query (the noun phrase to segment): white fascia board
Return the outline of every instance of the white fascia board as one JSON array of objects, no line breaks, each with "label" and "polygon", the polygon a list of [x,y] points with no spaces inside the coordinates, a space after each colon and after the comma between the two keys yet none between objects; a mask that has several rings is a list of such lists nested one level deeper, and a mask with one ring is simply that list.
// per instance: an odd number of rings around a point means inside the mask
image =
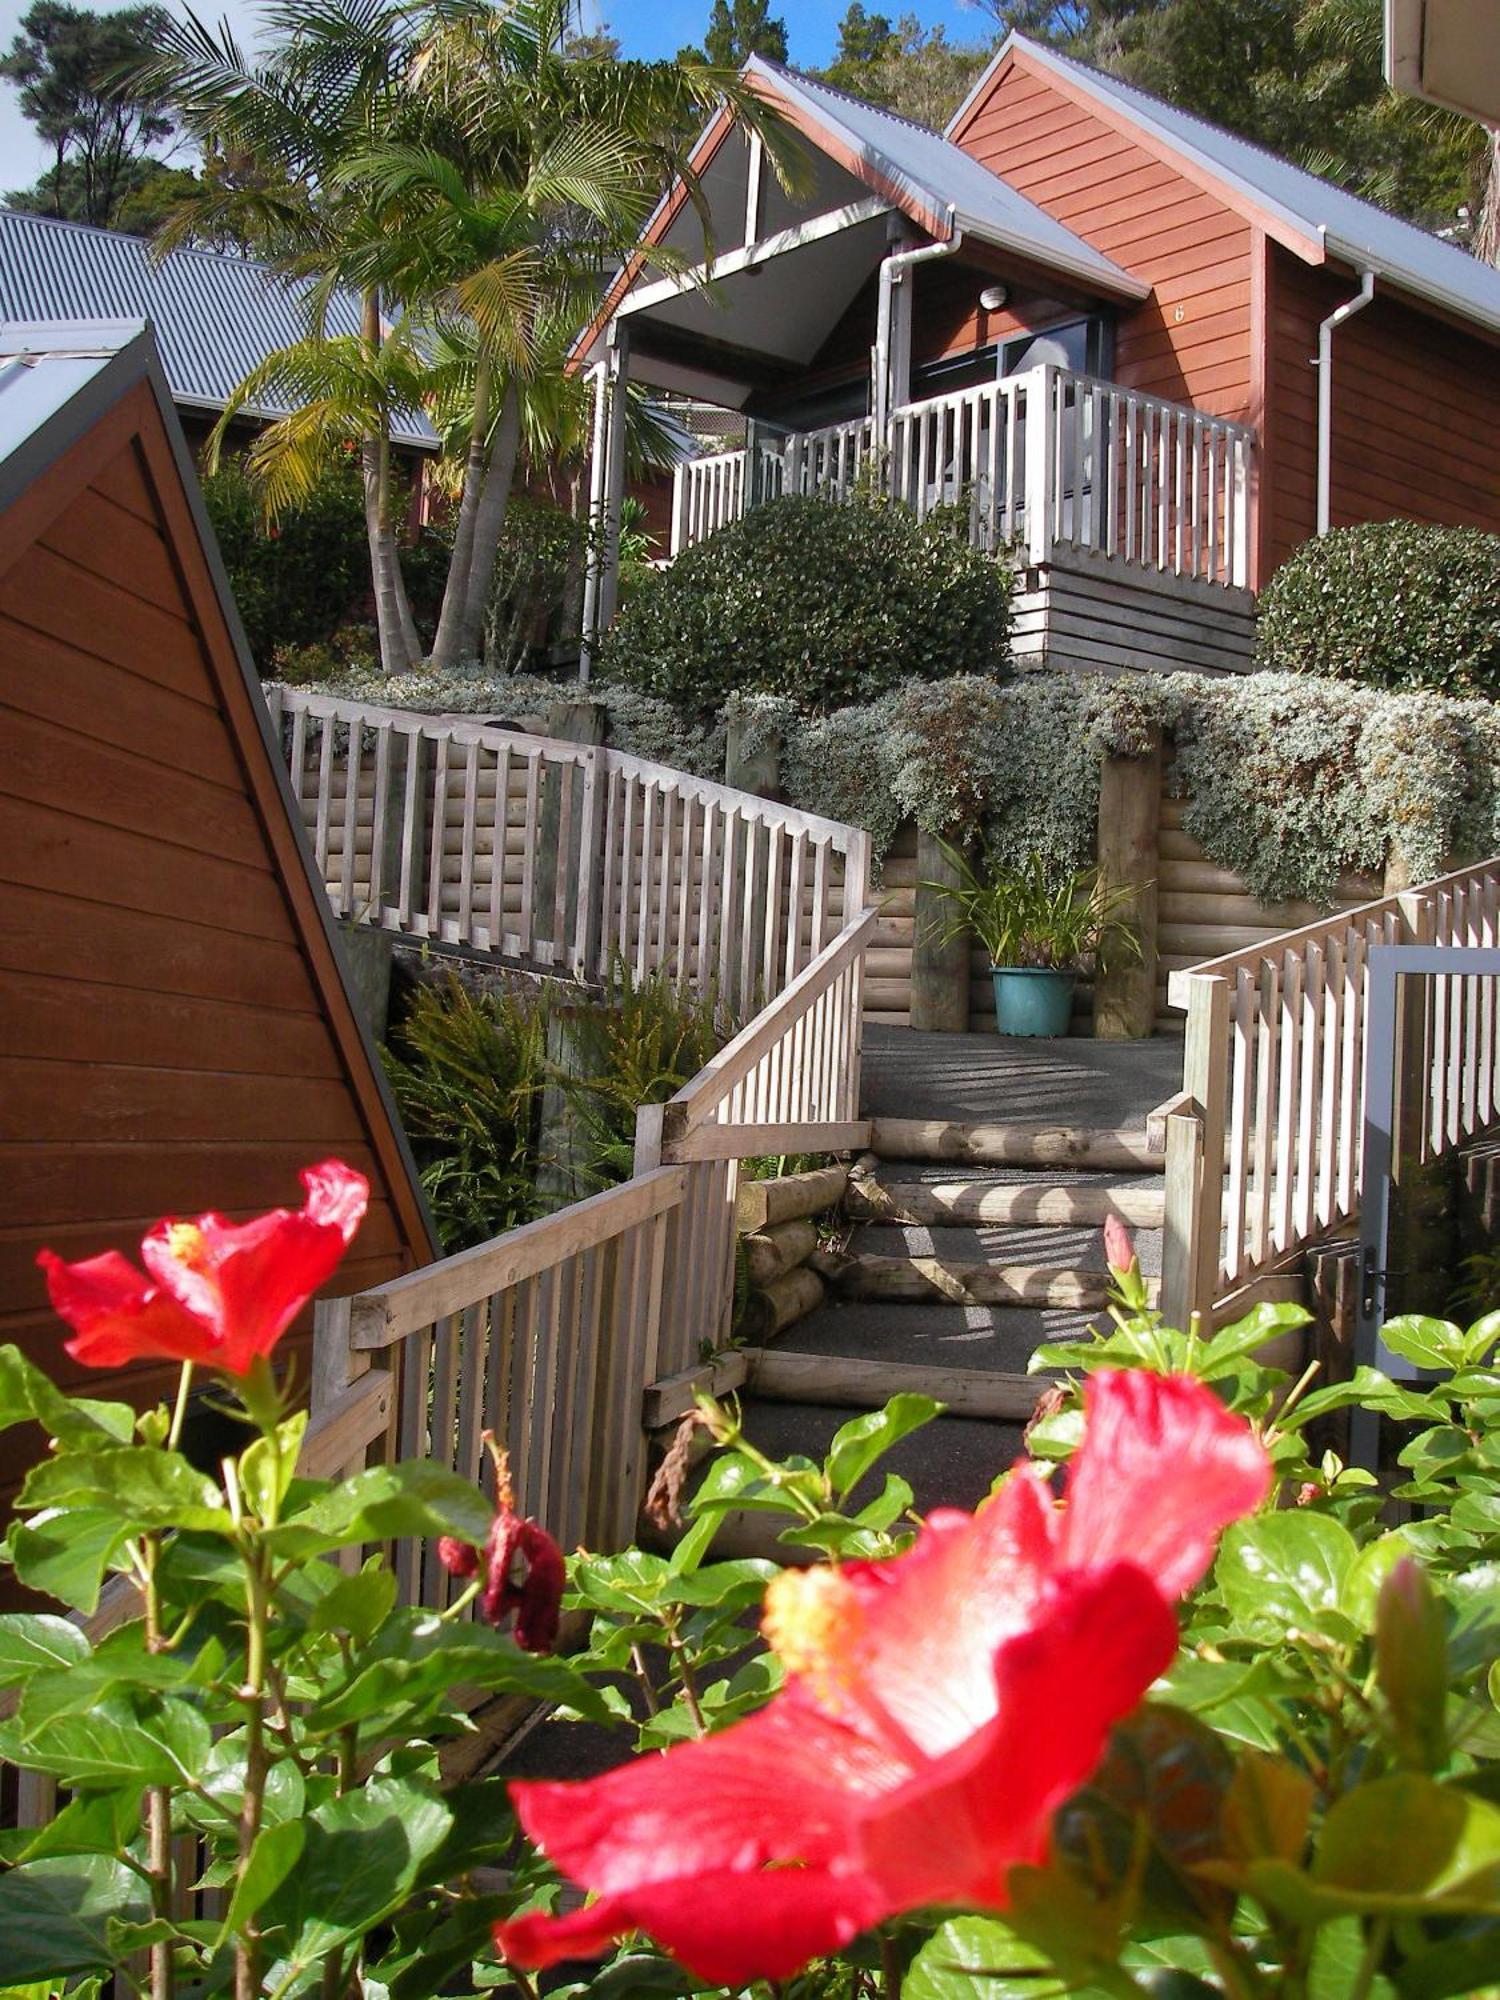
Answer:
[{"label": "white fascia board", "polygon": [[869,196],[840,209],[817,216],[756,242],[724,253],[711,262],[642,286],[627,294],[617,309],[617,317],[636,313],[757,266],[769,260],[888,214],[892,205],[879,196]]},{"label": "white fascia board", "polygon": [[1151,296],[1152,286],[1117,265],[1104,271],[1090,260],[1076,257],[1052,244],[1041,245],[1021,231],[1012,231],[998,227],[992,218],[972,217],[959,208],[954,214],[965,235],[976,237],[994,247],[1012,252],[1061,275],[1072,277],[1091,292],[1106,291],[1114,296],[1144,301]]}]

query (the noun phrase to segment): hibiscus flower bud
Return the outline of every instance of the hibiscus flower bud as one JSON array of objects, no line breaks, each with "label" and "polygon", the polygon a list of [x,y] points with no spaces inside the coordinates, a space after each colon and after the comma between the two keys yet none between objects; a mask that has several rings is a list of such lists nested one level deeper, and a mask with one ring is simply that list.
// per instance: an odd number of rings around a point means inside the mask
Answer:
[{"label": "hibiscus flower bud", "polygon": [[1110,1268],[1118,1275],[1126,1275],[1135,1261],[1135,1254],[1130,1234],[1124,1223],[1117,1215],[1111,1214],[1105,1221],[1103,1229],[1106,1260]]},{"label": "hibiscus flower bud", "polygon": [[444,1568],[455,1577],[469,1578],[476,1574],[479,1566],[479,1551],[473,1544],[454,1537],[444,1536],[439,1538],[437,1545],[438,1556]]},{"label": "hibiscus flower bud", "polygon": [[537,1654],[551,1651],[558,1635],[561,1600],[566,1580],[565,1559],[555,1540],[534,1521],[518,1517],[509,1505],[502,1505],[495,1517],[485,1549],[485,1585],[480,1602],[480,1615],[495,1628],[514,1612],[513,1635],[520,1649]]},{"label": "hibiscus flower bud", "polygon": [[1148,1305],[1148,1294],[1129,1230],[1118,1215],[1112,1214],[1104,1221],[1103,1230],[1105,1258],[1114,1282],[1113,1289],[1120,1303],[1130,1312],[1144,1312]]}]

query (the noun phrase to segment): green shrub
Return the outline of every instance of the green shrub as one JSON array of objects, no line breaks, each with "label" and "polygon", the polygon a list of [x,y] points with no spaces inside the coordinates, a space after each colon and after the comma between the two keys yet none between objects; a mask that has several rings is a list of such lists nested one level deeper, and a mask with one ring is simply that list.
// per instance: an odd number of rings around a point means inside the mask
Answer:
[{"label": "green shrub", "polygon": [[686,714],[718,709],[732,693],[775,692],[812,713],[878,695],[905,679],[997,672],[1007,655],[1011,577],[1006,565],[972,551],[941,530],[924,528],[900,506],[860,501],[843,504],[789,497],[766,505],[677,558],[625,604],[600,652],[599,671],[664,698]]},{"label": "green shrub", "polygon": [[267,525],[259,495],[239,460],[229,459],[203,481],[204,498],[254,658],[265,670],[278,648],[320,645],[355,612],[369,589],[369,559],[359,478],[353,467],[321,482],[304,504],[286,513],[273,528]]},{"label": "green shrub", "polygon": [[508,504],[486,617],[484,663],[487,672],[504,677],[545,662],[554,645],[577,642],[586,526],[554,504],[517,495]]},{"label": "green shrub", "polygon": [[537,1185],[540,1115],[546,1067],[546,1018],[544,1002],[502,993],[475,994],[453,974],[441,985],[417,987],[406,1015],[381,1054],[445,1252],[467,1247],[529,1220],[540,1212]]},{"label": "green shrub", "polygon": [[1428,689],[1456,695],[1500,695],[1500,536],[1478,530],[1395,521],[1336,530],[1301,547],[1272,577],[1259,602],[1258,655],[1263,666],[1392,689]]}]

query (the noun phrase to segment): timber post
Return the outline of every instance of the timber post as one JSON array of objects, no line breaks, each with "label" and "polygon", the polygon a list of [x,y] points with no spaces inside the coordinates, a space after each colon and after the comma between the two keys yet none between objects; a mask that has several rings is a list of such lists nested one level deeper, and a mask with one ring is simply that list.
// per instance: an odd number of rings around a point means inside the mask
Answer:
[{"label": "timber post", "polygon": [[[1429,1039],[1434,983],[1430,978],[1407,975],[1396,981],[1396,1090],[1386,1252],[1386,1314],[1439,1309],[1425,1282],[1452,1268],[1454,1253],[1447,1160],[1431,1158],[1426,1134],[1431,1108]],[[1386,862],[1386,892],[1399,898],[1403,945],[1431,945],[1435,940],[1433,899],[1409,887],[1414,876],[1403,850],[1393,845]]]},{"label": "timber post", "polygon": [[960,886],[961,874],[948,848],[935,836],[919,829],[917,836],[915,909],[910,996],[910,1019],[912,1029],[948,1033],[966,1032],[969,1023],[971,942],[967,930],[944,936],[950,901],[943,891]]},{"label": "timber post", "polygon": [[1139,957],[1106,954],[1096,968],[1094,984],[1094,1034],[1099,1039],[1146,1039],[1152,1035],[1156,1018],[1158,962],[1158,830],[1163,754],[1159,731],[1152,747],[1143,757],[1112,756],[1105,759],[1102,772],[1097,835],[1098,880],[1102,891],[1129,891],[1133,902],[1123,917],[1139,943]]}]

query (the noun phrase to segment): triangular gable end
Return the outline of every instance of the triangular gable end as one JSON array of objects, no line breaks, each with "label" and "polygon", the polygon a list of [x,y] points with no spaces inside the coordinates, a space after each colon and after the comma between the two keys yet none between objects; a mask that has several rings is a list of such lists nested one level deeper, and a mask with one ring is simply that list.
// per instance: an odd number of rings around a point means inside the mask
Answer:
[{"label": "triangular gable end", "polygon": [[[57,1367],[59,1334],[31,1261],[41,1241],[68,1255],[127,1249],[156,1215],[212,1206],[243,1214],[297,1199],[297,1167],[339,1153],[371,1176],[371,1212],[331,1290],[356,1291],[436,1255],[430,1218],[376,1058],[350,998],[325,896],[294,818],[294,803],[149,334],[102,362],[0,462],[0,688],[8,755],[0,775],[0,1066],[6,1075],[0,1161],[7,1187],[4,1329]],[[10,376],[0,418],[35,392]],[[38,376],[80,364],[49,359],[35,365]]]},{"label": "triangular gable end", "polygon": [[1047,60],[1047,51],[1013,33],[993,56],[945,128],[945,136],[965,150],[967,136],[1013,70],[1039,80],[1076,106],[1086,109],[1102,123],[1128,137],[1308,263],[1321,264],[1326,260],[1323,238],[1308,233],[1187,148],[1176,146],[1106,93],[1093,91],[1070,69]]}]

